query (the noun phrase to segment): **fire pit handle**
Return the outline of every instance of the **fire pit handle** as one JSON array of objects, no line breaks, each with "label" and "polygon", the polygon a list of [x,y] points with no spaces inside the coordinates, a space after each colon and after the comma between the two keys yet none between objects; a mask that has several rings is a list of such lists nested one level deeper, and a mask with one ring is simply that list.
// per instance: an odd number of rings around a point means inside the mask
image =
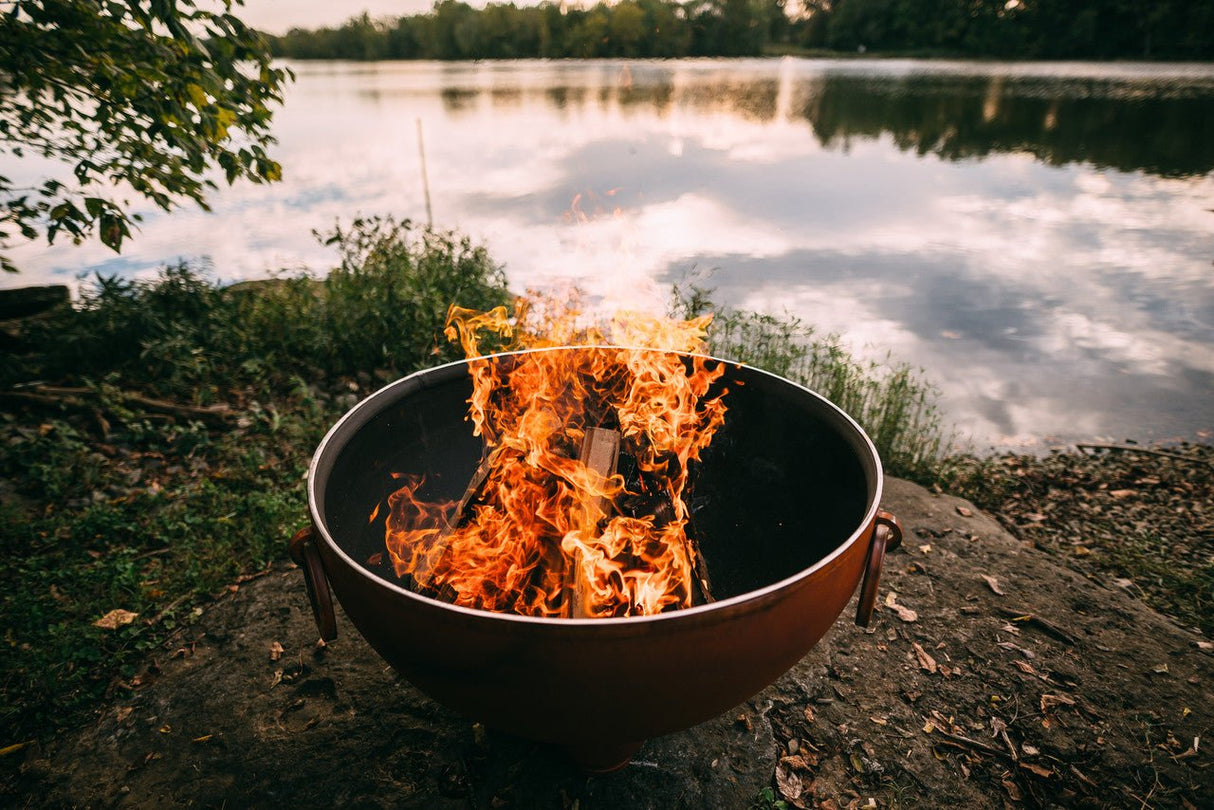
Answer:
[{"label": "fire pit handle", "polygon": [[896,517],[888,512],[878,511],[875,517],[873,534],[862,583],[855,621],[859,627],[868,627],[876,601],[881,568],[886,551],[893,550],[900,546],[902,539],[902,529]]},{"label": "fire pit handle", "polygon": [[292,559],[303,569],[305,585],[314,617],[322,639],[327,642],[337,638],[336,618],[327,577],[313,537],[313,526],[308,526],[297,532],[289,542],[289,552]]}]

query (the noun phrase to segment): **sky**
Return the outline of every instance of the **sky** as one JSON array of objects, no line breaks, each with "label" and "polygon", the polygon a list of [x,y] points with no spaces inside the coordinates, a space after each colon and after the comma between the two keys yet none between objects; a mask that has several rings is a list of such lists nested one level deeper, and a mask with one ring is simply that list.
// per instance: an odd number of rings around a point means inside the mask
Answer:
[{"label": "sky", "polygon": [[[396,17],[429,11],[433,5],[433,0],[336,0],[245,0],[243,7],[236,7],[233,12],[247,24],[262,31],[273,34],[282,34],[294,27],[308,28],[335,27],[366,10],[373,17]],[[484,1],[472,0],[468,5],[483,6]]]}]

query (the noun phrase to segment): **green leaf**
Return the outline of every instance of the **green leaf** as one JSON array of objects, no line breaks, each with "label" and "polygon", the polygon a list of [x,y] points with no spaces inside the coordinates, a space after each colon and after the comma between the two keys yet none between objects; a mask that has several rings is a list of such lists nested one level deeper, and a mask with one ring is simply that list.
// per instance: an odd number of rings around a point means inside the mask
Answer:
[{"label": "green leaf", "polygon": [[116,252],[120,252],[123,239],[131,235],[125,219],[121,216],[108,211],[99,216],[99,235],[102,242]]},{"label": "green leaf", "polygon": [[186,91],[191,101],[197,109],[201,110],[209,104],[206,93],[197,83],[190,83],[186,85]]},{"label": "green leaf", "polygon": [[[42,198],[35,206],[20,201],[9,185],[0,184],[0,205],[7,231],[50,240],[65,230],[77,241],[93,234],[116,251],[129,236],[129,204],[89,195],[90,185],[103,177],[126,183],[140,196],[166,210],[188,200],[204,206],[210,168],[221,168],[230,183],[241,177],[256,181],[279,179],[282,171],[262,149],[273,143],[268,103],[281,103],[287,72],[267,68],[272,56],[263,38],[226,13],[232,6],[224,1],[217,12],[200,9],[194,0],[26,0],[5,5],[0,17],[0,76],[5,78],[0,100],[0,134],[14,160],[36,156],[65,164],[74,172],[75,191],[52,178],[28,182]],[[227,148],[234,137],[244,146],[239,150]]]}]

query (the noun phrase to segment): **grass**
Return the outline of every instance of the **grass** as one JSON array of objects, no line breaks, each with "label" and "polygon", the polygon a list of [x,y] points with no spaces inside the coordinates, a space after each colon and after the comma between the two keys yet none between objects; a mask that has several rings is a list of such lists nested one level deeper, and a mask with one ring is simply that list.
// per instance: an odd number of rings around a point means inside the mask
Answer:
[{"label": "grass", "polygon": [[423,229],[387,218],[368,218],[320,237],[340,250],[341,264],[321,279],[300,275],[225,287],[185,264],[167,268],[152,282],[99,277],[76,308],[39,324],[39,333],[31,336],[40,351],[0,373],[0,384],[12,385],[36,376],[133,387],[159,395],[205,404],[233,396],[281,396],[302,385],[377,370],[386,379],[428,364],[459,358],[457,352],[440,334],[448,303],[461,300],[469,307],[487,309],[510,300],[502,269],[490,260],[485,249],[456,234]]},{"label": "grass", "polygon": [[[194,619],[194,608],[244,575],[263,569],[281,555],[285,536],[300,524],[305,504],[298,484],[313,437],[298,429],[273,431],[266,423],[186,450],[191,428],[152,445],[135,432],[114,431],[110,457],[102,457],[69,421],[51,417],[33,430],[9,418],[3,462],[3,477],[24,483],[26,493],[40,493],[36,515],[10,504],[0,518],[7,527],[0,548],[7,562],[2,578],[6,652],[0,658],[0,726],[16,736],[0,746],[35,738],[75,723],[109,691],[131,688],[149,654],[168,655],[163,647],[178,628]],[[135,622],[115,630],[100,629],[92,623],[114,608],[139,613]]]},{"label": "grass", "polygon": [[[306,519],[303,480],[311,453],[325,430],[353,401],[389,379],[457,357],[441,335],[449,302],[484,310],[511,300],[501,268],[467,238],[373,217],[321,236],[339,251],[340,264],[323,278],[303,275],[225,286],[186,264],[169,267],[151,282],[99,278],[76,305],[29,325],[21,347],[0,370],[0,520],[6,528],[0,536],[0,610],[4,628],[0,664],[0,748],[52,735],[86,720],[107,695],[138,688],[149,662],[174,655],[203,606],[229,592],[229,587],[285,558],[285,541]],[[851,359],[833,339],[820,340],[796,321],[718,308],[712,350],[805,382],[839,402],[871,432],[892,471],[925,474],[939,446],[930,388],[906,367],[885,369]],[[197,405],[227,404],[235,418],[224,428],[141,411],[130,393]],[[20,399],[38,380],[89,392],[89,396],[60,402]],[[114,608],[139,614],[127,625],[106,630],[93,623]],[[686,310],[710,305],[699,292],[684,302]]]},{"label": "grass", "polygon": [[712,302],[709,292],[697,287],[675,287],[671,310],[686,317],[712,311],[715,316],[709,332],[710,350],[715,355],[741,361],[795,381],[821,394],[852,416],[873,440],[887,473],[927,483],[942,476],[952,438],[945,431],[937,400],[938,393],[919,370],[891,359],[884,363],[860,360],[847,351],[838,335],[821,336],[810,326],[797,319],[724,307]]}]

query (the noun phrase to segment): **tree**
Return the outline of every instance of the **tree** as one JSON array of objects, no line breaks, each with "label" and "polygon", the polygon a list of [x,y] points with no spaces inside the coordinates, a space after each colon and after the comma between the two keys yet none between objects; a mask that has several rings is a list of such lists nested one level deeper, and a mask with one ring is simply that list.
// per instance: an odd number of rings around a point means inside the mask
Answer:
[{"label": "tree", "polygon": [[628,57],[636,57],[641,55],[641,46],[647,35],[645,24],[645,12],[633,0],[622,0],[611,8],[608,26],[609,47],[611,56]]},{"label": "tree", "polygon": [[[266,41],[232,14],[232,0],[218,0],[223,10],[207,11],[195,0],[0,0],[0,156],[43,157],[62,165],[63,170],[30,185],[0,176],[0,249],[45,235],[49,243],[64,232],[78,243],[96,233],[103,243],[118,252],[137,216],[124,196],[133,192],[167,211],[184,200],[203,206],[217,167],[229,184],[243,178],[259,183],[280,180],[281,168],[264,150],[272,142],[270,105],[278,103],[290,71],[273,67]],[[16,269],[6,258],[0,257],[4,270]]]}]

